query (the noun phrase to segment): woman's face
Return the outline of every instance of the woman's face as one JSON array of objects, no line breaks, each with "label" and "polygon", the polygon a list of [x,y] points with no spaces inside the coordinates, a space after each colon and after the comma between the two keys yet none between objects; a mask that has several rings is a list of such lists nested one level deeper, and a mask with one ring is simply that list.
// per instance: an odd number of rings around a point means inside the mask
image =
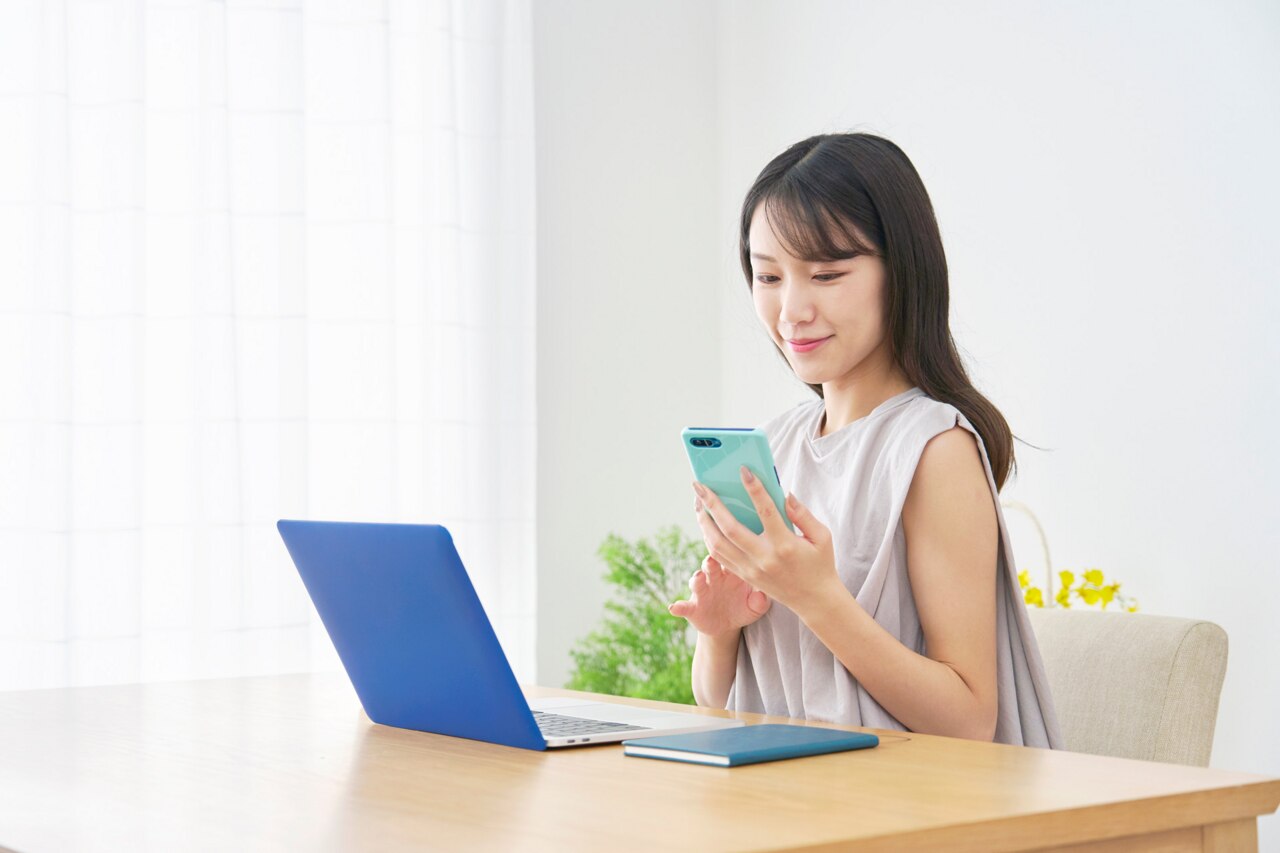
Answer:
[{"label": "woman's face", "polygon": [[797,376],[805,383],[819,385],[883,371],[890,364],[885,318],[885,265],[879,256],[863,255],[835,261],[809,262],[794,257],[783,248],[770,227],[762,208],[758,206],[752,218],[749,235],[753,280],[752,293],[756,313],[775,343],[781,348]]}]

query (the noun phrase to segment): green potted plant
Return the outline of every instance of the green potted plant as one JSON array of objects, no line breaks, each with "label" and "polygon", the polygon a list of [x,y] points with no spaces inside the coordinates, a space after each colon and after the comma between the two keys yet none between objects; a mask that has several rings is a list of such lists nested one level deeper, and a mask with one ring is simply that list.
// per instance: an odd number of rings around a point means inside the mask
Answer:
[{"label": "green potted plant", "polygon": [[605,579],[616,589],[605,605],[605,615],[599,627],[577,643],[570,653],[575,665],[566,688],[605,694],[692,704],[691,668],[694,645],[692,633],[684,619],[673,617],[667,610],[669,603],[688,596],[687,580],[700,565],[706,549],[701,539],[689,537],[675,525],[660,530],[655,536],[630,542],[612,532],[597,550],[606,565]]}]

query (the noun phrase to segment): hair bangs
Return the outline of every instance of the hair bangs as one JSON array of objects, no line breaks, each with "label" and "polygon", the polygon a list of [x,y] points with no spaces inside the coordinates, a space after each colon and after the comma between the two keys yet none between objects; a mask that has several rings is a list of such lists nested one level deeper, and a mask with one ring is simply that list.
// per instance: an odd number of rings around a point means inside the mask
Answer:
[{"label": "hair bangs", "polygon": [[838,214],[831,203],[798,182],[783,180],[761,201],[766,222],[785,249],[795,257],[811,262],[821,262],[845,259],[864,254],[879,255],[878,248],[870,244],[846,218]]}]

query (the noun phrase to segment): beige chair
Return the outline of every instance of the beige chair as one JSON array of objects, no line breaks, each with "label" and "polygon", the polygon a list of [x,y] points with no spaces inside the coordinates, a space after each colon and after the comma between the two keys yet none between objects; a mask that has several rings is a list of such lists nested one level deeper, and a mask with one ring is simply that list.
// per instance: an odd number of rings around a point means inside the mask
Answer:
[{"label": "beige chair", "polygon": [[1202,766],[1208,766],[1227,658],[1227,635],[1221,627],[1208,621],[1139,614],[1028,607],[1028,611],[1041,651],[1067,749],[1078,752]]}]

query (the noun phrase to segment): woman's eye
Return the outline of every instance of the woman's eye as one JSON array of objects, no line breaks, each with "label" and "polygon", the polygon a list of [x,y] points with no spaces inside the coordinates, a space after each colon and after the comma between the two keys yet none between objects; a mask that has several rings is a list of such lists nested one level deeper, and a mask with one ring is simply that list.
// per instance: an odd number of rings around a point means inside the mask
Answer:
[{"label": "woman's eye", "polygon": [[[815,275],[814,279],[821,282],[829,282],[841,277],[845,274],[843,273],[834,273],[830,274],[823,274]],[[762,284],[771,284],[775,283],[779,280],[778,276],[763,274],[755,276],[756,281]]]}]

